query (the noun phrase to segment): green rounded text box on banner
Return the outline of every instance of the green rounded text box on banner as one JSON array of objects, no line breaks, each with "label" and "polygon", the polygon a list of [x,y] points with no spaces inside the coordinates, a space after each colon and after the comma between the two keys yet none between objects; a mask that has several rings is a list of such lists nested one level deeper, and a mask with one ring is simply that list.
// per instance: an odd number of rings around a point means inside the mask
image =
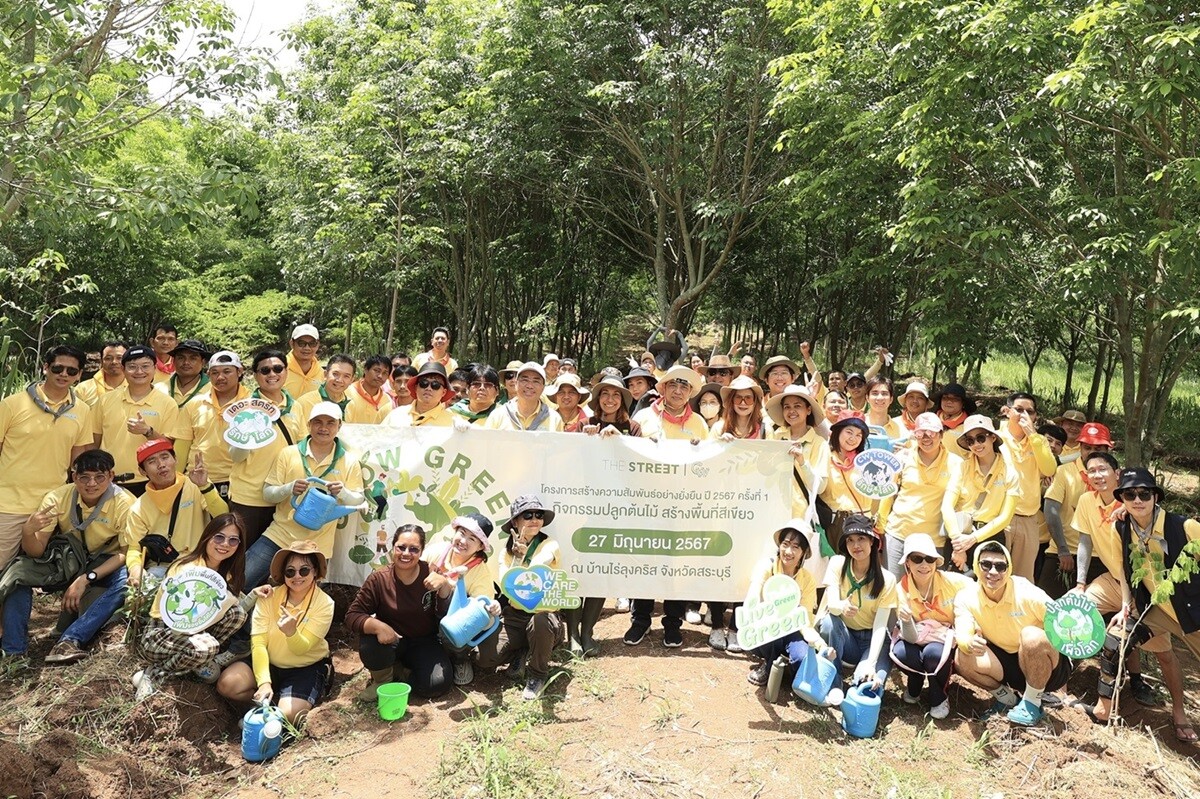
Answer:
[{"label": "green rounded text box on banner", "polygon": [[577,529],[572,537],[572,544],[578,552],[624,555],[712,556],[716,557],[725,556],[732,551],[733,544],[731,536],[723,531],[671,531],[585,527]]}]

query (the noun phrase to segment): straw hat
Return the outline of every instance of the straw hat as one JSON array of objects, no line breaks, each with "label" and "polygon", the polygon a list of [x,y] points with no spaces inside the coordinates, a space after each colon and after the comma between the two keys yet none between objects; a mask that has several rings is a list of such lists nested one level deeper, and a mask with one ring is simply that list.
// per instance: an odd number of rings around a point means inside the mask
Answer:
[{"label": "straw hat", "polygon": [[721,387],[721,396],[723,404],[729,402],[734,392],[741,390],[750,390],[755,394],[760,405],[764,397],[764,393],[762,388],[758,381],[751,377],[744,375],[740,375],[731,381],[730,385]]},{"label": "straw hat", "polygon": [[628,408],[633,401],[632,393],[626,388],[621,377],[605,376],[594,385],[588,404],[598,417],[601,412],[599,404],[599,396],[602,389],[607,388],[615,389],[621,393],[623,407]]},{"label": "straw hat", "polygon": [[787,366],[792,373],[793,380],[802,373],[802,369],[796,362],[784,355],[776,355],[768,359],[761,368],[759,372],[759,378],[765,381],[767,375],[775,366],[782,365]]},{"label": "straw hat", "polygon": [[987,416],[976,414],[968,417],[964,422],[961,430],[956,441],[959,447],[965,450],[970,449],[962,443],[962,438],[977,430],[983,430],[995,436],[999,435],[993,424],[992,420]]},{"label": "straw hat", "polygon": [[724,369],[733,372],[740,370],[740,366],[733,364],[727,354],[718,354],[714,353],[710,358],[707,364],[698,368],[696,371],[703,375],[707,375],[708,371],[712,369]]},{"label": "straw hat", "polygon": [[590,390],[582,385],[580,378],[576,373],[562,373],[553,385],[545,389],[543,396],[552,403],[557,404],[557,395],[562,386],[567,385],[571,386],[577,390],[580,395],[580,405],[586,403],[590,396]]},{"label": "straw hat", "polygon": [[823,410],[814,398],[805,387],[795,384],[789,384],[782,392],[767,400],[765,410],[776,426],[780,428],[788,427],[784,420],[782,404],[787,397],[799,397],[807,403],[813,414],[813,421],[809,426],[816,426],[826,419]]},{"label": "straw hat", "polygon": [[317,546],[316,542],[310,539],[293,542],[290,546],[282,548],[276,552],[271,561],[269,573],[272,581],[277,585],[282,585],[284,581],[284,571],[288,557],[293,554],[308,555],[313,556],[316,562],[316,572],[314,580],[319,581],[323,579],[327,573],[327,559]]},{"label": "straw hat", "polygon": [[[661,395],[663,385],[674,380],[683,380],[689,383],[691,387],[689,398],[696,396],[699,392],[703,384],[703,379],[696,371],[684,366],[676,365],[667,370],[659,380],[656,387]],[[629,376],[626,379],[628,382]]]}]

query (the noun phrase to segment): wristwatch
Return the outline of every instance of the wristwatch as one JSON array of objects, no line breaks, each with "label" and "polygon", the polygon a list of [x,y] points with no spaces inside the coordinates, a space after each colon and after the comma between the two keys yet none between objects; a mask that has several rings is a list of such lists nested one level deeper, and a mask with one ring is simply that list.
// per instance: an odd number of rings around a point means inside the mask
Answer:
[{"label": "wristwatch", "polygon": [[98,574],[94,571],[90,571],[86,574],[86,578],[89,583],[94,583],[98,578]]}]

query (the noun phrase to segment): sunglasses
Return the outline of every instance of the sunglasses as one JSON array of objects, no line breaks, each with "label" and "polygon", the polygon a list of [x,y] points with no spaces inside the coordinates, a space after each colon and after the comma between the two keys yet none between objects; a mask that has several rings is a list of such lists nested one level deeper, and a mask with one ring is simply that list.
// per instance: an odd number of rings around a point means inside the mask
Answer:
[{"label": "sunglasses", "polygon": [[908,557],[908,562],[915,565],[920,564],[935,564],[939,558],[932,556],[924,556],[915,554]]},{"label": "sunglasses", "polygon": [[395,551],[410,554],[419,554],[421,551],[421,547],[414,545],[406,545],[398,544],[394,547]]},{"label": "sunglasses", "polygon": [[526,521],[536,519],[543,520],[545,515],[544,511],[540,510],[530,510],[522,513],[521,518]]},{"label": "sunglasses", "polygon": [[1122,492],[1121,498],[1126,501],[1132,501],[1136,500],[1145,502],[1149,501],[1155,497],[1155,492],[1149,489],[1142,488],[1140,489],[1128,489]]},{"label": "sunglasses", "polygon": [[281,374],[286,370],[286,366],[276,364],[272,366],[261,366],[256,369],[256,373],[260,375],[277,374]]},{"label": "sunglasses", "polygon": [[443,386],[442,381],[436,378],[425,378],[417,381],[416,386],[420,389],[425,389],[442,388]]},{"label": "sunglasses", "polygon": [[49,367],[49,371],[56,375],[66,374],[73,377],[79,375],[81,371],[80,368],[68,366],[61,364],[55,364],[50,366]]},{"label": "sunglasses", "polygon": [[711,368],[707,370],[707,374],[711,376],[727,376],[732,375],[732,369],[713,369]]},{"label": "sunglasses", "polygon": [[221,533],[217,533],[212,537],[215,543],[222,546],[226,545],[236,547],[240,545],[241,539],[237,536],[227,536]]},{"label": "sunglasses", "polygon": [[990,440],[990,434],[983,433],[976,436],[963,436],[962,441],[969,447],[978,444],[984,443]]},{"label": "sunglasses", "polygon": [[497,389],[496,384],[486,381],[476,381],[469,384],[469,387],[473,390],[480,390]]},{"label": "sunglasses", "polygon": [[1008,563],[1004,561],[986,560],[979,561],[979,569],[984,572],[989,572],[1002,573],[1006,571],[1008,567]]},{"label": "sunglasses", "polygon": [[307,566],[303,566],[298,569],[294,567],[289,567],[285,569],[284,574],[286,578],[293,578],[298,574],[302,577],[308,577],[313,571],[311,567]]},{"label": "sunglasses", "polygon": [[316,348],[318,345],[318,341],[308,340],[293,340],[293,344],[298,348]]}]

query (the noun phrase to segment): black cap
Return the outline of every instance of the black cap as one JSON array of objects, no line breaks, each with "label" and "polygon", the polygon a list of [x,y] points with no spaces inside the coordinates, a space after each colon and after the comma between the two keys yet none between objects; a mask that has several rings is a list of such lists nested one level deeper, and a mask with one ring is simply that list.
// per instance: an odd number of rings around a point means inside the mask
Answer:
[{"label": "black cap", "polygon": [[153,349],[145,345],[134,345],[127,349],[122,358],[122,366],[133,360],[143,358],[148,358],[153,361],[157,361],[156,355]]},{"label": "black cap", "polygon": [[1142,467],[1128,467],[1119,472],[1118,485],[1114,492],[1114,496],[1119,499],[1126,490],[1133,488],[1148,488],[1154,491],[1159,501],[1163,500],[1164,492],[1157,484],[1155,477],[1150,471]]},{"label": "black cap", "polygon": [[494,528],[493,522],[484,515],[477,513],[470,513],[465,515],[477,523],[485,536],[490,536]]},{"label": "black cap", "polygon": [[168,354],[173,356],[180,352],[185,351],[195,352],[205,358],[209,357],[210,353],[201,341],[193,339],[184,339],[177,344]]}]

